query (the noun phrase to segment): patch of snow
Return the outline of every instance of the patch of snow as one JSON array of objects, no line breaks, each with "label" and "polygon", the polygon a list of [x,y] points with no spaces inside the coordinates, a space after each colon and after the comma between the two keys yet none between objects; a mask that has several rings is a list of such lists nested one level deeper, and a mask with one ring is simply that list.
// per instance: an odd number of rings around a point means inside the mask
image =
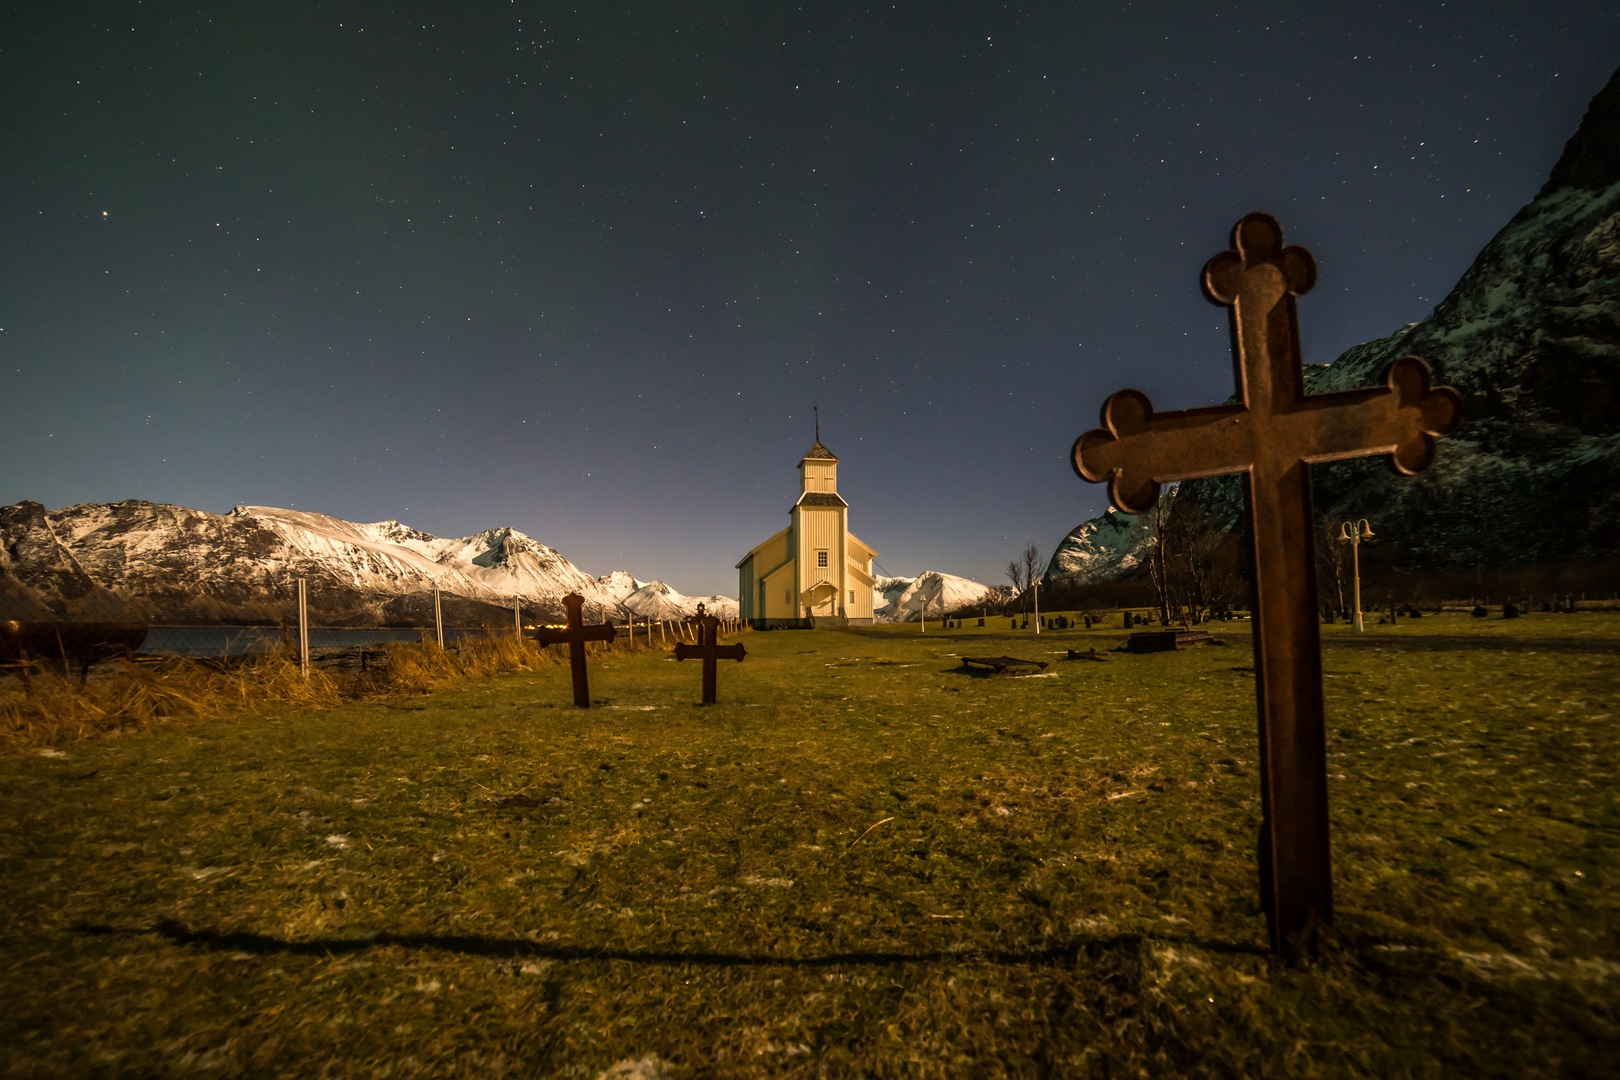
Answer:
[{"label": "patch of snow", "polygon": [[970,579],[934,571],[926,571],[914,578],[880,577],[874,582],[874,619],[880,622],[905,622],[920,620],[926,604],[928,618],[938,618],[941,614],[982,602],[992,592],[990,588]]},{"label": "patch of snow", "polygon": [[1043,580],[1044,584],[1067,583],[1080,584],[1119,578],[1137,569],[1146,551],[1148,536],[1145,518],[1109,508],[1104,514],[1080,524],[1067,535],[1054,552]]}]

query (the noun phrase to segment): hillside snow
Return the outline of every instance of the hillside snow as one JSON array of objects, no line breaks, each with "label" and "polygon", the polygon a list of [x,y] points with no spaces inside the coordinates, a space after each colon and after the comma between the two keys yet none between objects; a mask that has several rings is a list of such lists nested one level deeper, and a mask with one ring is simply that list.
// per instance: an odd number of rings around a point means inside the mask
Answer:
[{"label": "hillside snow", "polygon": [[737,601],[722,596],[688,597],[679,593],[662,581],[652,581],[642,585],[622,600],[622,607],[637,617],[663,621],[678,620],[696,615],[699,604],[704,605],[705,613],[723,619],[736,619],[740,613]]},{"label": "hillside snow", "polygon": [[1135,570],[1140,564],[1146,549],[1147,533],[1143,518],[1119,512],[1111,507],[1102,515],[1082,523],[1069,533],[1054,551],[1042,584],[1079,584],[1119,578]]},{"label": "hillside snow", "polygon": [[933,571],[926,571],[914,578],[879,577],[874,584],[874,619],[880,622],[903,622],[920,620],[925,604],[929,618],[938,618],[944,613],[982,602],[992,593],[992,589],[969,579]]}]

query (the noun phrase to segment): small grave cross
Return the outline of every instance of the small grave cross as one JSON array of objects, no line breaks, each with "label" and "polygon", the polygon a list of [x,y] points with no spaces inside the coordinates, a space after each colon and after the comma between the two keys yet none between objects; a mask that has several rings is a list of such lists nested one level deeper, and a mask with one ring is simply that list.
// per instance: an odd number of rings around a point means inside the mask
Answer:
[{"label": "small grave cross", "polygon": [[1230,307],[1234,370],[1240,404],[1155,413],[1147,396],[1133,389],[1113,393],[1102,409],[1103,428],[1085,433],[1073,445],[1073,466],[1089,482],[1107,482],[1112,505],[1126,513],[1142,513],[1156,503],[1161,483],[1232,473],[1242,474],[1248,515],[1255,594],[1253,629],[1260,739],[1262,822],[1259,853],[1261,896],[1274,953],[1295,960],[1312,950],[1317,929],[1332,918],[1323,704],[1310,474],[1311,464],[1386,453],[1398,474],[1415,474],[1433,461],[1436,438],[1454,432],[1461,420],[1461,399],[1448,387],[1432,387],[1426,363],[1411,355],[1394,362],[1382,386],[1320,395],[1304,394],[1295,299],[1312,288],[1316,272],[1313,257],[1301,246],[1283,246],[1282,228],[1270,215],[1254,213],[1233,227],[1232,249],[1215,256],[1202,269],[1202,291],[1214,304]]},{"label": "small grave cross", "polygon": [[677,643],[674,650],[675,658],[679,661],[690,658],[702,660],[702,705],[716,703],[717,659],[734,659],[740,662],[746,657],[746,651],[740,642],[730,646],[718,646],[717,641],[717,629],[720,621],[716,616],[704,615],[699,621],[702,629],[700,645]]},{"label": "small grave cross", "polygon": [[597,640],[611,642],[617,633],[611,624],[583,625],[582,620],[583,597],[578,594],[569,594],[562,599],[568,615],[566,629],[557,630],[542,626],[536,629],[535,639],[543,646],[567,642],[570,647],[570,657],[575,706],[586,708],[590,705],[584,647],[586,641]]}]

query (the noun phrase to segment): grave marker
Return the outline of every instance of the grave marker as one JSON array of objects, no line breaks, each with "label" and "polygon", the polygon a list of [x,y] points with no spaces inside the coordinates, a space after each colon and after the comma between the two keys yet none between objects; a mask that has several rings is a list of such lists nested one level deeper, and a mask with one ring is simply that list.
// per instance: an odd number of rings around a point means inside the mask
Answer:
[{"label": "grave marker", "polygon": [[585,657],[584,642],[595,640],[610,642],[614,640],[616,630],[611,624],[585,626],[582,622],[583,597],[578,594],[570,594],[562,598],[568,617],[566,629],[557,630],[542,626],[536,629],[535,638],[540,645],[545,646],[567,642],[570,648],[570,658],[575,705],[587,709],[590,704]]},{"label": "grave marker", "polygon": [[715,617],[706,615],[701,619],[702,643],[697,645],[682,643],[676,645],[674,652],[677,662],[689,658],[702,659],[702,704],[712,704],[716,702],[717,659],[734,659],[740,663],[746,657],[746,651],[741,643],[721,647],[717,643],[717,628],[720,621]]},{"label": "grave marker", "polygon": [[1262,821],[1259,856],[1262,900],[1274,953],[1287,960],[1309,954],[1318,928],[1332,919],[1322,686],[1310,480],[1312,463],[1386,453],[1396,471],[1410,476],[1433,461],[1436,438],[1455,431],[1461,419],[1461,400],[1452,389],[1431,386],[1427,366],[1415,356],[1395,361],[1383,386],[1319,395],[1304,394],[1295,301],[1315,284],[1315,261],[1302,246],[1283,247],[1282,227],[1267,214],[1249,214],[1232,229],[1232,249],[1213,257],[1204,267],[1201,286],[1208,300],[1230,308],[1234,371],[1240,404],[1158,413],[1138,390],[1112,394],[1102,409],[1103,428],[1084,433],[1073,445],[1073,466],[1082,479],[1106,483],[1115,508],[1139,514],[1155,505],[1161,483],[1232,473],[1243,476],[1256,596],[1252,614],[1260,740]]}]

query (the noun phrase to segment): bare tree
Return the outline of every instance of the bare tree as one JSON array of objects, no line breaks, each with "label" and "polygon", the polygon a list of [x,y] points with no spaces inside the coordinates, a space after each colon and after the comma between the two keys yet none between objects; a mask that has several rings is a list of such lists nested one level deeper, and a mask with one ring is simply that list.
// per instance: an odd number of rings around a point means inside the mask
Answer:
[{"label": "bare tree", "polygon": [[1026,590],[1033,598],[1033,591],[1038,585],[1043,569],[1037,547],[1032,543],[1025,547],[1021,554],[1023,577]]},{"label": "bare tree", "polygon": [[1191,500],[1181,500],[1172,510],[1173,525],[1170,531],[1170,575],[1175,584],[1174,594],[1186,609],[1189,621],[1196,623],[1204,621],[1215,611],[1230,604],[1240,579],[1241,554],[1237,539],[1225,529],[1216,517]]},{"label": "bare tree", "polygon": [[1028,544],[1021,554],[1023,576],[1025,587],[1033,586],[1038,579],[1040,567],[1039,551],[1034,544]]},{"label": "bare tree", "polygon": [[1147,534],[1144,562],[1163,624],[1178,619],[1197,624],[1231,603],[1241,577],[1241,553],[1237,539],[1225,529],[1221,521],[1193,499],[1182,496],[1179,487],[1164,492],[1156,504],[1142,515]]},{"label": "bare tree", "polygon": [[1159,499],[1141,516],[1147,531],[1145,560],[1150,583],[1154,591],[1162,625],[1170,622],[1172,607],[1178,606],[1176,584],[1172,574],[1173,520],[1173,507],[1176,488],[1161,492]]},{"label": "bare tree", "polygon": [[1341,616],[1348,611],[1346,591],[1349,586],[1351,573],[1349,544],[1342,539],[1341,530],[1346,522],[1343,518],[1323,512],[1317,512],[1318,531],[1316,553],[1319,572],[1323,582],[1331,584],[1337,602],[1335,609]]}]

